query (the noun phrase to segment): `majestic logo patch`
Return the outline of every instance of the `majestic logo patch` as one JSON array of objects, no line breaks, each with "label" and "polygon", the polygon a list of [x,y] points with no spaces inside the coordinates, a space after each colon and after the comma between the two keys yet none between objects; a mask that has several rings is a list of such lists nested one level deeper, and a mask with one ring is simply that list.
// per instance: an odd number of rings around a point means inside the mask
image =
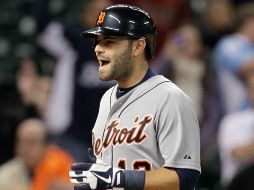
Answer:
[{"label": "majestic logo patch", "polygon": [[97,25],[99,25],[103,23],[105,18],[106,13],[104,12],[100,12],[100,14],[97,21]]},{"label": "majestic logo patch", "polygon": [[152,122],[153,118],[152,116],[148,115],[141,119],[137,116],[134,121],[133,126],[129,128],[125,127],[121,127],[119,126],[120,122],[119,120],[113,120],[110,124],[106,129],[105,133],[105,137],[104,139],[100,138],[95,139],[93,145],[93,147],[95,155],[98,155],[106,149],[111,145],[115,146],[118,144],[139,144],[143,142],[148,136],[144,131],[147,126]]}]

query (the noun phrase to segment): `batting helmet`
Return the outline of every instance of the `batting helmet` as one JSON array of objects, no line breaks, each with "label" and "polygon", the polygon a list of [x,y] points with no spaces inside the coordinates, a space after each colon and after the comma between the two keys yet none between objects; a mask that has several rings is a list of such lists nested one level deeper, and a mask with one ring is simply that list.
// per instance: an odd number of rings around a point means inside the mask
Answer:
[{"label": "batting helmet", "polygon": [[130,39],[138,39],[144,37],[148,45],[146,50],[148,58],[153,58],[155,53],[156,35],[156,28],[154,24],[152,19],[147,12],[137,7],[129,5],[121,4],[112,5],[105,8],[101,11],[97,19],[95,28],[82,32],[81,35],[86,38],[95,38],[99,35],[114,36],[118,37],[119,36],[124,36]]}]

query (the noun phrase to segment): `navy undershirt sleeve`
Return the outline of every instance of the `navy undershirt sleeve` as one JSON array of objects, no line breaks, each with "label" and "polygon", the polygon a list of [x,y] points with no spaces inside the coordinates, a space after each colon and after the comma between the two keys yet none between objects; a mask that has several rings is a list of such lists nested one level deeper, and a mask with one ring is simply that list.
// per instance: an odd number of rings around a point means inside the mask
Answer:
[{"label": "navy undershirt sleeve", "polygon": [[175,169],[179,178],[180,184],[180,190],[193,190],[198,187],[199,180],[200,176],[200,172],[196,170],[192,169],[183,169],[177,168]]}]

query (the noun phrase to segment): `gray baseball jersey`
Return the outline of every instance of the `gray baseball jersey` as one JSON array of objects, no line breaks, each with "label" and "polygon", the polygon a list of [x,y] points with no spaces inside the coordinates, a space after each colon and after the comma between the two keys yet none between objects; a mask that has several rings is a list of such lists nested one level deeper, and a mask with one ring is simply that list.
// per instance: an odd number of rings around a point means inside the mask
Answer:
[{"label": "gray baseball jersey", "polygon": [[165,166],[176,168],[185,168],[194,169],[200,171],[200,146],[199,127],[195,111],[189,97],[170,81],[161,75],[157,75],[149,79],[136,87],[129,92],[118,99],[116,98],[117,86],[113,87],[106,92],[102,98],[98,115],[93,131],[93,149],[96,156],[108,164],[125,169],[150,170]]}]

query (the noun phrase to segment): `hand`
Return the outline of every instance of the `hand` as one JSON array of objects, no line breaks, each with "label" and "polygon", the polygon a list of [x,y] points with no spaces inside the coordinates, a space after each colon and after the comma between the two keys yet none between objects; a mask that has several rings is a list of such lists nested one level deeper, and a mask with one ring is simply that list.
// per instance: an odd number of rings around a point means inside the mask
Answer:
[{"label": "hand", "polygon": [[76,163],[71,166],[71,171],[69,171],[70,180],[73,185],[75,186],[75,190],[79,189],[82,190],[102,190],[111,189],[114,187],[120,188],[124,188],[125,175],[124,170],[112,167],[104,163]]}]

